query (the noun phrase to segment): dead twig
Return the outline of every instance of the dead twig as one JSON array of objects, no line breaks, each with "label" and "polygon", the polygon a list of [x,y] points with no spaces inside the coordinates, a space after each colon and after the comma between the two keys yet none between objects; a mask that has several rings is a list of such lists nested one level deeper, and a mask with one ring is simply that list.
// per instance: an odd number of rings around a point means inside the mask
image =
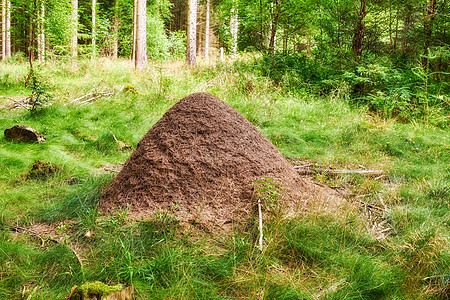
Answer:
[{"label": "dead twig", "polygon": [[111,129],[109,129],[109,130],[113,137],[116,143],[120,143],[119,142],[116,137],[113,133]]},{"label": "dead twig", "polygon": [[[15,105],[13,104],[9,106],[10,109],[19,106],[27,109],[31,106],[26,102],[29,100],[29,97],[24,98],[16,100],[16,99],[8,97],[2,96],[0,96],[0,98],[6,99],[15,103]],[[6,105],[5,107],[7,107]]]},{"label": "dead twig", "polygon": [[263,249],[263,231],[262,214],[261,199],[258,199],[258,203],[259,221],[259,231],[260,235],[259,240],[259,248],[262,253]]}]

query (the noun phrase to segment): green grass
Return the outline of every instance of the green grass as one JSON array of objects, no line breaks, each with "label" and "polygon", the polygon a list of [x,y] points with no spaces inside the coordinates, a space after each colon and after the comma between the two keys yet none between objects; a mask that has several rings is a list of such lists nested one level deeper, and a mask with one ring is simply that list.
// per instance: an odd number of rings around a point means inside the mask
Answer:
[{"label": "green grass", "polygon": [[[39,67],[38,74],[53,96],[52,103],[33,114],[24,109],[0,109],[0,227],[0,298],[61,299],[69,294],[71,286],[97,280],[110,284],[122,283],[135,285],[137,299],[337,299],[444,299],[448,296],[450,269],[449,239],[450,217],[450,133],[446,130],[420,121],[404,123],[370,114],[367,110],[353,107],[343,98],[313,96],[301,91],[296,94],[287,92],[266,78],[250,73],[244,62],[235,66],[223,64],[189,69],[179,62],[151,65],[148,71],[136,74],[128,61],[99,61],[58,62]],[[204,232],[196,228],[187,228],[169,215],[161,215],[141,221],[128,221],[126,210],[107,216],[98,215],[97,205],[102,189],[113,176],[101,172],[101,166],[123,163],[132,153],[121,144],[135,146],[155,122],[175,103],[184,96],[197,91],[211,92],[235,108],[258,128],[288,157],[309,161],[323,167],[383,169],[387,175],[383,178],[365,178],[357,175],[333,177],[322,175],[314,178],[326,184],[350,188],[358,197],[349,199],[350,204],[358,207],[359,201],[388,208],[379,218],[385,221],[392,235],[380,242],[371,233],[371,224],[360,209],[354,207],[342,212],[329,212],[313,209],[299,217],[285,219],[269,215],[264,219],[265,247],[262,253],[257,248],[257,224],[253,219],[229,234]],[[30,95],[23,83],[28,71],[26,64],[2,63],[0,67],[0,95],[17,99]],[[44,134],[47,140],[46,144],[23,144],[5,140],[3,130],[18,124],[29,126]],[[28,179],[27,174],[36,159],[59,166],[59,172],[47,178]],[[86,94],[106,91],[114,94],[88,103],[68,103]],[[26,229],[41,223],[51,226],[57,235],[55,239]],[[7,103],[8,99],[0,98],[0,104]]]}]

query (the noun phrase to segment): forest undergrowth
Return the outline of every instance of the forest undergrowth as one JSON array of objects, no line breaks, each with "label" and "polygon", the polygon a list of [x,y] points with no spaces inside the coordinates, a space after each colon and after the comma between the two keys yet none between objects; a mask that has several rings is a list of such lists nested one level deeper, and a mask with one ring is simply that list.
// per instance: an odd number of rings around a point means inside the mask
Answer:
[{"label": "forest undergrowth", "polygon": [[[244,60],[213,64],[202,60],[197,68],[189,68],[182,62],[153,62],[145,72],[134,72],[129,61],[103,58],[95,61],[55,62],[35,67],[35,74],[49,100],[36,110],[27,109],[25,98],[33,91],[23,86],[29,71],[27,64],[12,61],[1,64],[0,73],[0,227],[0,299],[64,299],[74,285],[97,280],[110,284],[133,284],[139,299],[450,299],[450,136],[448,128],[448,98],[432,106],[423,107],[422,101],[413,110],[397,111],[399,107],[380,109],[383,100],[398,95],[388,89],[362,95],[369,106],[354,102],[351,92],[355,81],[367,81],[347,74],[348,81],[323,78],[323,88],[310,84],[303,78],[265,67],[264,60]],[[96,206],[103,187],[112,179],[114,166],[124,163],[141,138],[170,107],[188,94],[201,91],[212,93],[231,105],[257,127],[291,161],[323,169],[372,169],[385,171],[383,176],[367,177],[356,174],[332,176],[326,172],[310,175],[319,182],[345,192],[349,208],[338,213],[313,208],[300,216],[288,218],[267,214],[264,220],[265,241],[262,252],[257,246],[258,235],[257,220],[250,220],[230,233],[215,233],[182,224],[169,214],[159,214],[153,218],[137,221],[128,220],[126,209],[111,215],[99,215]],[[31,126],[47,138],[45,144],[22,144],[5,139],[2,131],[17,124]],[[59,167],[51,176],[28,176],[34,161],[48,162]],[[427,86],[426,95],[422,86],[407,91],[418,95],[414,99],[439,99],[446,96],[439,87]]]}]

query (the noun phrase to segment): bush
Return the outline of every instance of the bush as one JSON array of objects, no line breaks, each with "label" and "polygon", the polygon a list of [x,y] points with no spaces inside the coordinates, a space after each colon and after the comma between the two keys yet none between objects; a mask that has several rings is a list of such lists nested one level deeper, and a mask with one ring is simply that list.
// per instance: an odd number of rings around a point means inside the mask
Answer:
[{"label": "bush", "polygon": [[186,55],[186,47],[187,39],[186,32],[184,31],[178,31],[174,32],[170,32],[168,37],[169,45],[169,49],[170,57],[174,59],[177,59],[184,60]]},{"label": "bush", "polygon": [[164,28],[164,23],[159,14],[154,15],[152,14],[148,14],[147,19],[147,53],[149,58],[153,58],[160,59],[167,58],[167,55],[169,47],[169,41],[165,33]]},{"label": "bush", "polygon": [[264,76],[268,77],[276,83],[291,91],[297,91],[307,89],[321,93],[323,89],[327,87],[321,82],[327,79],[334,73],[332,69],[330,69],[319,63],[314,58],[309,58],[302,54],[290,56],[279,54],[273,56],[269,55],[263,56],[256,64],[257,70]]},{"label": "bush", "polygon": [[[396,117],[402,120],[422,119],[430,121],[432,119],[440,119],[439,116],[443,114],[448,114],[448,109],[445,104],[448,100],[444,91],[447,87],[443,84],[432,80],[432,74],[420,67],[401,69],[393,67],[388,61],[384,63],[374,63],[362,64],[357,67],[355,71],[343,73],[343,77],[348,84],[352,87],[352,98],[354,103],[366,105],[373,111],[381,114],[386,117]],[[448,124],[448,120],[440,123],[440,125],[446,127]]]}]

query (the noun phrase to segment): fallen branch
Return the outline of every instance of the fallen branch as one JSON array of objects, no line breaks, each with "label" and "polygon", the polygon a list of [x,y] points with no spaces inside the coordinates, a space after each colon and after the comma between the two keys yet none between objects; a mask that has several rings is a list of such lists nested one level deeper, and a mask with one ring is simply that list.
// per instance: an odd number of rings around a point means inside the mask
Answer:
[{"label": "fallen branch", "polygon": [[357,170],[335,169],[327,169],[315,168],[311,168],[311,165],[307,165],[305,166],[294,166],[294,168],[300,176],[301,175],[325,174],[333,175],[348,174],[358,174],[368,176],[382,176],[384,175],[384,171],[380,170]]},{"label": "fallen branch", "polygon": [[[28,101],[28,98],[25,98],[21,100],[17,100],[10,98],[10,100],[11,100],[15,103],[27,109],[28,109],[30,105],[25,104],[25,101]],[[21,102],[23,101],[24,103]]]},{"label": "fallen branch", "polygon": [[[29,99],[29,97],[24,98],[17,100],[13,98],[2,96],[0,96],[0,98],[6,99],[11,101],[15,103],[15,104],[24,108],[28,109],[30,106],[27,102]],[[18,107],[13,105],[11,108],[13,108]]]},{"label": "fallen branch", "polygon": [[78,98],[75,99],[67,103],[67,104],[65,105],[70,104],[74,102],[78,101],[87,97],[90,96],[94,95],[94,93],[91,93],[87,94]]},{"label": "fallen branch", "polygon": [[90,93],[83,96],[77,98],[65,104],[66,105],[79,101],[86,98],[89,98],[85,100],[81,102],[80,103],[80,104],[92,101],[94,101],[102,97],[105,97],[110,96],[114,94],[113,92],[100,92],[98,93]]},{"label": "fallen branch", "polygon": [[80,104],[92,101],[94,101],[102,97],[105,97],[110,96],[114,93],[104,93],[106,94],[102,94],[92,98],[85,100],[81,102],[80,103]]}]

